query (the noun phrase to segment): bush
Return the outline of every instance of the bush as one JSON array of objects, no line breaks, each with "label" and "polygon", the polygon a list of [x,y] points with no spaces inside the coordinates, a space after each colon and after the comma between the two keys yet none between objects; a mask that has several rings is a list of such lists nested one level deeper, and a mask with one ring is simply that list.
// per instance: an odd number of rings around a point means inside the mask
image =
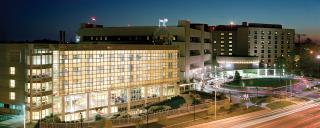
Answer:
[{"label": "bush", "polygon": [[96,114],[95,117],[95,121],[101,120],[102,118],[103,117],[99,114]]},{"label": "bush", "polygon": [[60,118],[56,115],[50,114],[51,115],[47,116],[44,118],[40,120],[39,119],[38,121],[34,127],[35,128],[40,128],[40,121],[42,122],[51,123],[61,123],[62,122]]},{"label": "bush", "polygon": [[237,71],[236,71],[234,76],[234,80],[233,81],[237,83],[239,83],[241,81],[241,77],[239,72]]},{"label": "bush", "polygon": [[[271,98],[267,98],[270,96],[260,96],[256,97],[250,98],[250,101],[255,104],[260,105],[262,103],[267,102],[271,102],[270,99]],[[271,99],[272,101],[272,96]]]},{"label": "bush", "polygon": [[148,109],[152,106],[167,106],[171,108],[171,109],[175,109],[180,107],[181,105],[185,103],[185,99],[183,97],[179,96],[174,96],[176,97],[173,97],[170,99],[165,100],[151,105],[146,107],[146,109]]},{"label": "bush", "polygon": [[194,98],[192,101],[192,105],[195,105],[200,104],[200,100]]},{"label": "bush", "polygon": [[[214,93],[215,92],[209,93],[201,91],[187,91],[189,92],[185,92],[185,94],[192,93],[200,96],[201,99],[214,99],[215,96]],[[217,99],[217,100],[221,100],[226,99],[226,95],[222,93],[217,92],[217,97],[216,95]]]},{"label": "bush", "polygon": [[168,110],[172,108],[169,106],[151,106],[150,108],[149,106],[148,112],[151,113],[158,112],[159,111]]},{"label": "bush", "polygon": [[304,88],[303,91],[311,91],[311,89],[309,88]]}]

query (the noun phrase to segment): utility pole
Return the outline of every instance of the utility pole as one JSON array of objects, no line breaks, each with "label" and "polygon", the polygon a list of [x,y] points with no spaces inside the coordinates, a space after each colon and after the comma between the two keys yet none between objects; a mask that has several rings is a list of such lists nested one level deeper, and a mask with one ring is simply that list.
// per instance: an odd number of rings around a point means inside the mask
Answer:
[{"label": "utility pole", "polygon": [[147,110],[147,128],[148,128],[148,108]]},{"label": "utility pole", "polygon": [[[217,113],[216,108],[217,110],[216,104],[217,106],[216,101],[216,91],[218,90],[215,90],[215,121],[216,119],[216,111]],[[231,97],[230,96],[230,98],[231,98]]]},{"label": "utility pole", "polygon": [[290,80],[290,88],[291,98],[292,96],[292,80]]},{"label": "utility pole", "polygon": [[195,100],[196,100],[194,96],[193,98],[193,102],[194,110],[194,122],[195,120],[195,103],[196,105]]}]

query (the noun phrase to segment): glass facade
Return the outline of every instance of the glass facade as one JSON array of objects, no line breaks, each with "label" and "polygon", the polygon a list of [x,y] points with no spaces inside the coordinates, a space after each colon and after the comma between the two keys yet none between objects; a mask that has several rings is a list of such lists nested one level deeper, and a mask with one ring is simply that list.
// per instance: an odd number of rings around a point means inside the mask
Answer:
[{"label": "glass facade", "polygon": [[82,47],[75,47],[73,46],[69,49],[63,49],[53,48],[51,51],[46,49],[36,50],[31,55],[29,54],[27,63],[32,62],[33,67],[28,69],[27,74],[32,81],[26,83],[26,91],[30,94],[38,94],[27,98],[29,104],[37,109],[28,112],[30,120],[35,120],[42,118],[46,115],[52,113],[60,116],[62,120],[68,121],[80,119],[80,112],[83,116],[83,118],[94,117],[96,113],[103,114],[112,114],[121,111],[135,111],[136,106],[143,106],[150,102],[156,102],[177,94],[178,69],[177,66],[178,60],[177,55],[178,51],[173,48],[166,50],[155,50],[160,48],[155,48],[148,50],[121,50],[126,48],[117,49],[113,50],[108,47],[99,51],[84,45],[79,45]]}]

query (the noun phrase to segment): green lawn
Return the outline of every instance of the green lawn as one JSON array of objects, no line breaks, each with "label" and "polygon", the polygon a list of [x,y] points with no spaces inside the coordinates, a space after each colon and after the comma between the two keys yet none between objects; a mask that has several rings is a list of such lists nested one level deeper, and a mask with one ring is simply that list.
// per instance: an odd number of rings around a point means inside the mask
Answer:
[{"label": "green lawn", "polygon": [[234,82],[234,81],[226,83],[228,87],[229,86],[238,86],[236,87],[243,86],[249,86],[266,87],[276,87],[285,86],[287,81],[287,85],[289,85],[290,81],[291,80],[292,80],[292,84],[296,83],[297,81],[293,79],[287,79],[271,78],[260,78],[256,79],[249,79],[243,80],[239,82]]},{"label": "green lawn", "polygon": [[273,110],[276,109],[281,108],[285,108],[283,107],[289,106],[294,104],[296,104],[289,101],[276,101],[278,102],[274,102],[267,104],[267,108],[268,107]]}]

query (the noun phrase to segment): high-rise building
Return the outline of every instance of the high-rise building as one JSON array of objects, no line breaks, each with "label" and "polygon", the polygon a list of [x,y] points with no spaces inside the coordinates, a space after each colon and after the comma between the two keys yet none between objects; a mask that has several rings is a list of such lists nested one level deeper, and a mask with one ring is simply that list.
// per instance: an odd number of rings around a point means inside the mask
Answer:
[{"label": "high-rise building", "polygon": [[213,52],[218,56],[257,56],[260,61],[260,65],[264,65],[271,66],[275,63],[278,57],[283,57],[287,58],[290,52],[293,50],[295,33],[294,29],[286,29],[282,28],[282,25],[274,24],[267,24],[251,23],[243,22],[243,25],[219,25],[214,28],[213,35]]},{"label": "high-rise building", "polygon": [[26,102],[26,113],[27,121],[37,120],[52,114],[58,115],[64,121],[79,120],[82,114],[83,118],[94,117],[96,113],[105,114],[111,114],[122,111],[126,111],[130,113],[135,113],[140,108],[148,104],[163,100],[179,94],[179,89],[177,85],[178,79],[178,53],[179,51],[177,46],[153,45],[122,45],[100,44],[18,44],[2,44],[0,53],[6,58],[6,61],[1,61],[1,68],[3,72],[0,75],[2,83],[0,87],[5,90],[1,95],[1,104],[5,104],[5,108],[20,109]]},{"label": "high-rise building", "polygon": [[1,91],[0,96],[0,113],[3,114],[23,114],[23,108],[25,104],[25,100],[26,94],[24,88],[25,90],[25,84],[27,79],[25,76],[25,58],[24,60],[25,53],[27,49],[24,49],[24,45],[1,45],[0,48],[0,55],[2,59],[0,62],[0,83],[1,81],[0,88]]},{"label": "high-rise building", "polygon": [[77,39],[79,43],[112,44],[139,44],[164,45],[170,45],[179,46],[179,54],[180,82],[190,82],[190,79],[197,77],[204,73],[210,69],[212,64],[212,35],[211,30],[209,26],[205,24],[192,24],[188,21],[180,20],[177,26],[139,26],[117,27],[103,27],[102,25],[86,24],[82,24],[77,34]]}]

